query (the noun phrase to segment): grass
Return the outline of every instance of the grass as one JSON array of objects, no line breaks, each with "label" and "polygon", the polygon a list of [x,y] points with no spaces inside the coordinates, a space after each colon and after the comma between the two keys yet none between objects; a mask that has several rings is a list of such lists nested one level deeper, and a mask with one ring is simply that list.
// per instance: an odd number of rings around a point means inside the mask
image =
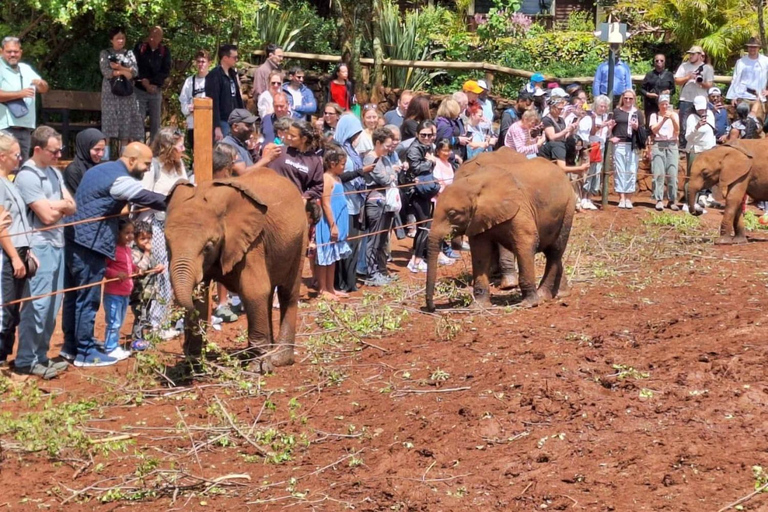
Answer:
[{"label": "grass", "polygon": [[744,215],[744,221],[746,230],[753,231],[768,230],[768,224],[760,224],[759,220],[760,216],[751,211],[747,211]]}]

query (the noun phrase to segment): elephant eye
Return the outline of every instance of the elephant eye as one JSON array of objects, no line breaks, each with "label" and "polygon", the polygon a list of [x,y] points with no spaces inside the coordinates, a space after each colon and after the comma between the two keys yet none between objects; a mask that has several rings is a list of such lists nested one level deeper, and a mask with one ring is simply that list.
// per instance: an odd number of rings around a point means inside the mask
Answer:
[{"label": "elephant eye", "polygon": [[213,242],[209,240],[205,245],[203,249],[205,252],[209,252],[213,249],[214,245],[214,243]]}]

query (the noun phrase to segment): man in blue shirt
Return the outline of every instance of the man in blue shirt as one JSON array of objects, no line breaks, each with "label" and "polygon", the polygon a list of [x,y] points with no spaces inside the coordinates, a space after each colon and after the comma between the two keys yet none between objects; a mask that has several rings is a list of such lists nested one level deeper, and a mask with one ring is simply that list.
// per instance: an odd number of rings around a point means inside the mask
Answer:
[{"label": "man in blue shirt", "polygon": [[77,210],[75,214],[64,219],[65,223],[80,223],[65,228],[65,288],[86,287],[65,294],[62,319],[64,335],[64,345],[60,354],[63,358],[72,360],[77,367],[109,366],[116,363],[117,359],[99,351],[94,341],[94,330],[95,318],[101,302],[101,285],[89,286],[102,281],[105,275],[107,258],[114,259],[117,244],[119,214],[129,202],[161,211],[166,211],[166,196],[144,189],[141,182],[142,176],[150,167],[153,155],[151,149],[143,143],[134,142],[126,146],[121,157],[116,161],[99,164],[84,175],[76,193]]},{"label": "man in blue shirt", "polygon": [[729,133],[729,126],[730,124],[727,110],[722,101],[722,95],[721,90],[717,87],[711,87],[708,92],[708,108],[714,113],[715,119],[715,137],[719,145],[727,141]]},{"label": "man in blue shirt", "polygon": [[[617,50],[614,71],[614,81],[613,85],[614,103],[614,108],[618,104],[618,100],[622,93],[627,90],[632,88],[632,80],[630,68],[625,62],[621,61]],[[609,94],[608,87],[608,72],[609,64],[607,60],[598,66],[595,74],[592,92],[593,97]]]}]

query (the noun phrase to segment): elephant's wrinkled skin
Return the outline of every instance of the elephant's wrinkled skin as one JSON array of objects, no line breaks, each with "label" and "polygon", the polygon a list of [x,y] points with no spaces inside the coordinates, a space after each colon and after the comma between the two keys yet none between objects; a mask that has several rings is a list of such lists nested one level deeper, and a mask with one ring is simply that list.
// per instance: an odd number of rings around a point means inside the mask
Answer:
[{"label": "elephant's wrinkled skin", "polygon": [[695,206],[696,196],[703,189],[718,185],[725,200],[725,207],[720,228],[720,236],[716,239],[715,244],[745,243],[747,241],[743,217],[742,204],[746,194],[758,201],[768,200],[768,139],[757,139],[753,140],[739,140],[713,148],[698,155],[692,164],[688,190],[688,205],[690,213],[697,215],[701,213]]},{"label": "elephant's wrinkled skin", "polygon": [[[519,284],[523,297],[522,306],[536,306],[541,298],[545,300],[566,295],[567,285],[562,260],[569,236],[575,209],[575,197],[568,178],[557,165],[542,158],[528,159],[507,148],[481,155],[463,165],[457,170],[454,182],[441,193],[436,205],[429,240],[428,268],[426,294],[427,310],[434,311],[433,297],[440,244],[446,237],[466,234],[469,238],[472,257],[475,300],[482,305],[489,305],[489,270],[496,251],[492,249],[497,244],[514,253],[519,265]],[[537,252],[543,252],[547,258],[545,272],[537,291],[535,279],[534,257]]]},{"label": "elephant's wrinkled skin", "polygon": [[[192,296],[195,286],[202,281],[214,280],[222,283],[230,290],[239,294],[247,317],[249,350],[260,360],[261,370],[268,371],[273,367],[292,364],[294,360],[294,346],[301,273],[307,238],[307,220],[303,201],[296,187],[288,180],[267,169],[258,169],[243,176],[204,183],[196,187],[186,183],[178,184],[170,195],[166,224],[166,239],[168,244],[171,280],[177,302],[190,311],[194,306]],[[280,325],[277,339],[273,339],[272,318],[273,292],[276,288],[280,304]],[[185,354],[199,356],[199,347],[185,347]]]}]

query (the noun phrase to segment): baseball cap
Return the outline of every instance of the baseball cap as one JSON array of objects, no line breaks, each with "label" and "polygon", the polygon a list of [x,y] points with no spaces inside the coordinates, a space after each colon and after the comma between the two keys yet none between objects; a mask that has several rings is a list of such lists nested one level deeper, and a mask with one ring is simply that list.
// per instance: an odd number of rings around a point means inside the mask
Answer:
[{"label": "baseball cap", "polygon": [[708,91],[708,95],[721,95],[721,90],[717,87],[711,87]]},{"label": "baseball cap", "polygon": [[478,80],[477,79],[477,84],[481,89],[485,90],[489,90],[489,88],[487,85],[486,81],[482,79]]},{"label": "baseball cap", "polygon": [[697,45],[694,45],[686,52],[690,54],[696,53],[704,55],[704,51],[702,47]]},{"label": "baseball cap", "polygon": [[693,100],[694,109],[698,111],[699,110],[703,110],[707,109],[707,104],[706,99],[702,96],[698,96]]},{"label": "baseball cap", "polygon": [[464,92],[469,92],[477,94],[482,94],[483,90],[478,84],[478,82],[473,80],[469,80],[464,83],[462,88]]},{"label": "baseball cap", "polygon": [[544,76],[540,73],[537,73],[533,74],[530,80],[532,82],[544,82],[545,80]]},{"label": "baseball cap", "polygon": [[563,89],[559,87],[554,87],[550,93],[550,97],[567,98],[568,94]]},{"label": "baseball cap", "polygon": [[547,93],[542,89],[536,89],[534,92],[534,96],[536,97],[540,97],[545,95]]},{"label": "baseball cap", "polygon": [[228,124],[232,125],[236,123],[241,123],[252,124],[258,122],[259,118],[246,109],[234,109],[230,114],[228,118]]}]

